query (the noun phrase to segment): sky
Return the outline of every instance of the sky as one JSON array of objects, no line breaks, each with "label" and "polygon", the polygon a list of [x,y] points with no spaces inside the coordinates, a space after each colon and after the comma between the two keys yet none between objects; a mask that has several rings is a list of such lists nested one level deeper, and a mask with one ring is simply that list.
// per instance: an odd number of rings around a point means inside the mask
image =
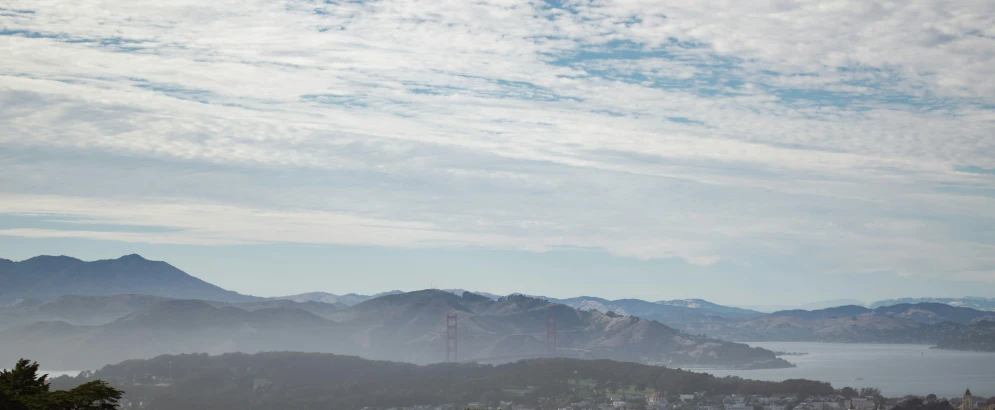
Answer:
[{"label": "sky", "polygon": [[380,1],[6,0],[0,7],[0,255],[17,261],[41,254],[63,254],[93,261],[139,252],[231,290],[266,296],[314,291],[368,293],[436,287],[565,296],[637,297],[651,300],[699,297],[726,303],[758,305],[849,298],[868,301],[899,296],[995,296],[995,2],[987,0],[665,1],[384,0]]}]

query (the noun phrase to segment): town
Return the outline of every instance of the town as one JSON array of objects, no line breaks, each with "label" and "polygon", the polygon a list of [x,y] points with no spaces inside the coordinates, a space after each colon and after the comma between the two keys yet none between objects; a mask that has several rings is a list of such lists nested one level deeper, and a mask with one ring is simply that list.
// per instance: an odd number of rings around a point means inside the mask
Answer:
[{"label": "town", "polygon": [[[833,395],[825,396],[800,397],[795,395],[711,395],[703,392],[677,395],[655,392],[651,394],[631,393],[610,393],[606,395],[595,395],[577,400],[545,398],[540,400],[539,406],[516,404],[515,400],[501,400],[492,406],[482,402],[473,402],[462,405],[395,407],[387,410],[543,410],[547,409],[566,410],[883,410],[917,408],[931,404],[937,406],[928,408],[944,408],[943,403],[955,410],[995,410],[995,397],[987,398],[974,397],[968,389],[962,398],[942,399],[930,394],[924,397],[908,396],[897,398],[883,398],[877,389],[865,388],[860,390],[845,388]],[[368,407],[361,410],[378,410]]]}]

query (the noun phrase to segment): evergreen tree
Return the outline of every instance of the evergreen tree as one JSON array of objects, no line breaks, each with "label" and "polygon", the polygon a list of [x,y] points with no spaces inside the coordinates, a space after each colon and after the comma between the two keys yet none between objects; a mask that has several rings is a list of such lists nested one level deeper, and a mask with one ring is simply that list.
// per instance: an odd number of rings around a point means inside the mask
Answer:
[{"label": "evergreen tree", "polygon": [[0,372],[0,408],[12,410],[111,410],[115,409],[124,392],[109,386],[106,382],[99,380],[91,381],[68,391],[51,391],[46,375],[38,375],[39,364],[22,358],[16,364],[13,369]]}]

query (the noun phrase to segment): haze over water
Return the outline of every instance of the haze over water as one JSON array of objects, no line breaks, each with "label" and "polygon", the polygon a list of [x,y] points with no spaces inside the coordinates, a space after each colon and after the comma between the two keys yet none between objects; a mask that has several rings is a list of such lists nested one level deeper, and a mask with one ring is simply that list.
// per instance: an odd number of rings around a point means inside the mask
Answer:
[{"label": "haze over water", "polygon": [[831,382],[834,387],[875,387],[880,389],[885,396],[893,397],[911,394],[922,395],[933,393],[941,397],[960,397],[967,387],[977,396],[995,396],[995,353],[957,351],[933,349],[925,345],[816,343],[806,342],[755,342],[748,345],[775,351],[809,353],[802,356],[784,356],[788,360],[798,366],[794,368],[754,370],[706,370],[717,376],[737,376],[754,379],[777,381],[798,378]]}]

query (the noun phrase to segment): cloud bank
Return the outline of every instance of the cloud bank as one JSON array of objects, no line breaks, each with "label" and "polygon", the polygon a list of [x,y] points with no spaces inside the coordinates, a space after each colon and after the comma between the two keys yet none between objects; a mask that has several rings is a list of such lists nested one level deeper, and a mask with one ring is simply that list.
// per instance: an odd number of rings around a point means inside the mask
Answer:
[{"label": "cloud bank", "polygon": [[[479,247],[536,251],[590,247],[633,258],[679,258],[697,265],[725,263],[764,267],[787,259],[803,273],[878,272],[995,281],[995,152],[995,3],[988,1],[516,1],[154,1],[91,0],[76,2],[11,0],[0,9],[0,161],[0,213],[68,220],[94,229],[11,228],[0,235],[214,245],[281,242],[419,247]],[[107,225],[160,227],[162,231],[123,231]]]}]

